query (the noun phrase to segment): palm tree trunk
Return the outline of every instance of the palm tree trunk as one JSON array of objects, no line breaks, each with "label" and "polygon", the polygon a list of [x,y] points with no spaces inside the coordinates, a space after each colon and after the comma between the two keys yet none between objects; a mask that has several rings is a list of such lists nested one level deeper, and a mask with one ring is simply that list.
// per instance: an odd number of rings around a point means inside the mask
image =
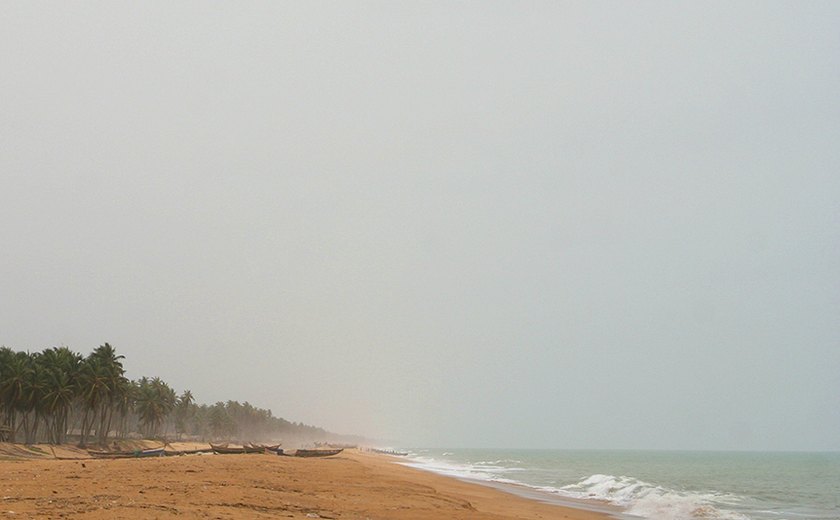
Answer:
[{"label": "palm tree trunk", "polygon": [[112,424],[113,417],[114,411],[114,406],[110,406],[108,410],[107,419],[105,427],[105,431],[104,434],[107,441],[107,436],[110,432]]},{"label": "palm tree trunk", "polygon": [[68,410],[66,409],[60,411],[58,419],[55,424],[55,443],[60,444],[64,443],[67,427]]},{"label": "palm tree trunk", "polygon": [[15,436],[17,428],[16,422],[16,414],[15,410],[10,407],[7,411],[7,418],[6,423],[10,430],[9,437],[9,442],[14,443],[15,441]]},{"label": "palm tree trunk", "polygon": [[[90,427],[88,424],[90,409],[86,408],[83,415],[81,427],[80,432],[80,447],[86,447],[87,443],[87,439]],[[91,423],[93,420],[91,417]]]},{"label": "palm tree trunk", "polygon": [[100,407],[99,414],[99,419],[98,423],[97,434],[99,445],[104,447],[107,442],[107,431],[105,427],[105,423],[107,418],[106,407],[105,401]]},{"label": "palm tree trunk", "polygon": [[30,436],[29,417],[29,413],[25,411],[22,415],[22,419],[21,423],[24,433],[24,443],[30,443]]},{"label": "palm tree trunk", "polygon": [[53,419],[51,429],[51,442],[54,444],[60,444],[61,440],[59,434],[60,429],[62,421],[62,410],[58,410],[55,417]]},{"label": "palm tree trunk", "polygon": [[53,423],[55,419],[55,413],[51,414],[44,414],[43,418],[44,422],[44,429],[46,433],[45,439],[46,443],[50,444],[54,443],[53,432]]},{"label": "palm tree trunk", "polygon": [[33,424],[31,430],[31,438],[27,442],[27,444],[36,444],[38,440],[37,436],[39,427],[40,419],[40,413],[36,411],[34,414]]},{"label": "palm tree trunk", "polygon": [[70,407],[63,409],[60,421],[58,422],[57,429],[57,443],[62,444],[66,442],[67,438],[67,434],[69,423]]}]

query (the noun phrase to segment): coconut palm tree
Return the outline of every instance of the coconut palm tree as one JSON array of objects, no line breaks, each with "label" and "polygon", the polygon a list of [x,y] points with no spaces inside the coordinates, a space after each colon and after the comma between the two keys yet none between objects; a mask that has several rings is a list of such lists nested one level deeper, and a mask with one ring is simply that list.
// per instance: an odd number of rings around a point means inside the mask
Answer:
[{"label": "coconut palm tree", "polygon": [[27,392],[32,371],[31,359],[28,353],[20,352],[13,352],[5,361],[2,381],[0,381],[0,400],[5,411],[7,427],[10,429],[9,440],[14,443],[16,435],[19,426],[17,422],[18,417],[22,415],[24,423],[27,409]]},{"label": "coconut palm tree", "polygon": [[79,391],[79,386],[77,382],[82,356],[65,347],[44,350],[39,358],[46,371],[46,386],[42,399],[43,414],[45,419],[48,432],[47,437],[48,442],[59,444],[65,442],[69,415]]},{"label": "coconut palm tree", "polygon": [[45,412],[44,399],[48,386],[48,369],[40,353],[33,353],[28,355],[29,368],[25,382],[22,409],[22,425],[26,444],[33,444],[37,442],[39,426]]},{"label": "coconut palm tree", "polygon": [[104,365],[101,359],[90,354],[82,363],[78,379],[79,389],[79,396],[83,415],[80,436],[80,447],[86,447],[91,431],[96,423],[97,416],[108,393],[109,373],[108,367]]},{"label": "coconut palm tree", "polygon": [[99,444],[104,446],[107,442],[107,436],[110,430],[114,412],[120,400],[119,392],[125,390],[127,386],[127,381],[124,377],[124,369],[121,361],[125,357],[116,355],[116,351],[108,342],[93,351],[82,363],[78,378],[80,398],[83,412],[80,445],[85,446],[92,430],[95,428]]},{"label": "coconut palm tree", "polygon": [[120,379],[116,393],[115,411],[118,415],[117,432],[117,436],[121,438],[125,438],[129,432],[129,417],[133,416],[138,390],[137,383],[129,380],[124,377]]},{"label": "coconut palm tree", "polygon": [[99,444],[104,446],[107,442],[107,436],[110,431],[115,409],[120,399],[119,391],[124,390],[127,380],[124,376],[124,370],[122,362],[124,356],[117,354],[114,348],[107,342],[94,350],[91,356],[99,360],[103,372],[106,378],[101,398],[99,402],[98,416],[99,418],[97,432]]},{"label": "coconut palm tree", "polygon": [[5,393],[7,386],[6,382],[10,375],[10,368],[15,352],[6,347],[0,347],[0,429],[4,435],[0,436],[4,440],[6,434],[10,434],[10,430],[12,430],[11,419],[11,415],[12,408]]},{"label": "coconut palm tree", "polygon": [[210,407],[204,403],[193,408],[193,414],[190,426],[190,431],[192,435],[196,435],[200,437],[201,441],[206,441],[209,433],[209,423]]},{"label": "coconut palm tree", "polygon": [[194,415],[194,398],[190,390],[185,390],[178,399],[175,409],[175,429],[178,439],[186,430],[186,426],[187,422],[192,415]]},{"label": "coconut palm tree", "polygon": [[218,402],[210,408],[208,416],[208,423],[212,437],[215,439],[230,438],[237,430],[237,425],[229,413],[228,407],[222,402]]},{"label": "coconut palm tree", "polygon": [[135,407],[145,435],[150,438],[158,436],[162,424],[175,407],[178,394],[157,376],[151,379],[144,377],[139,382],[138,394]]}]

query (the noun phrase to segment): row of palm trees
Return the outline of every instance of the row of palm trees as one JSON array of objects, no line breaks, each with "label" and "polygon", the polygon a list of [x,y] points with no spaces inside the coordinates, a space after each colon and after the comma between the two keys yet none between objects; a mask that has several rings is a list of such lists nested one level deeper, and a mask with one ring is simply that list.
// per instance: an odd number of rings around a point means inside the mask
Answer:
[{"label": "row of palm trees", "polygon": [[67,442],[71,433],[81,446],[92,444],[106,445],[109,436],[121,438],[138,435],[147,438],[159,438],[173,432],[179,438],[186,434],[200,440],[229,439],[236,435],[247,436],[251,439],[276,437],[285,433],[308,433],[320,437],[326,434],[322,429],[290,422],[273,416],[270,411],[233,401],[221,402],[211,405],[197,405],[188,389],[179,396],[167,383],[157,377],[132,381],[125,377],[123,359],[110,344],[105,343],[85,357],[64,346],[31,353],[0,347],[0,435],[13,442],[62,444]]}]

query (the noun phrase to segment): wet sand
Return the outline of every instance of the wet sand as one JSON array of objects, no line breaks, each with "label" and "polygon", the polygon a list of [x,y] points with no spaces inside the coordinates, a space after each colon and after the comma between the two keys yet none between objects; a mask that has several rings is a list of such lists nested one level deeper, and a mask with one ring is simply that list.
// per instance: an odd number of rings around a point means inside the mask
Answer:
[{"label": "wet sand", "polygon": [[511,494],[499,489],[466,482],[395,464],[392,457],[347,450],[336,456],[325,458],[300,458],[265,455],[200,455],[139,459],[97,460],[52,460],[45,458],[0,460],[0,518],[200,518],[223,519],[267,518],[314,518],[376,520],[395,519],[551,519],[592,520],[609,518],[605,514],[543,503]]}]

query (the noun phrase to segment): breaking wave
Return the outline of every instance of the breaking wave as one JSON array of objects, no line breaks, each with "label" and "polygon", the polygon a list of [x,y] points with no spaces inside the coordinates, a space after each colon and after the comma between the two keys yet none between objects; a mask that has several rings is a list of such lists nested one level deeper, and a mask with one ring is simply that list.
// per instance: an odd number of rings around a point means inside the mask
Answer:
[{"label": "breaking wave", "polygon": [[743,520],[750,518],[740,513],[727,509],[726,505],[737,505],[742,499],[736,495],[720,493],[706,493],[687,491],[680,491],[648,483],[631,477],[595,474],[575,484],[545,490],[574,498],[592,500],[601,500],[623,507],[628,514],[645,518],[659,520],[700,519]]},{"label": "breaking wave", "polygon": [[503,478],[504,474],[510,472],[523,471],[523,468],[501,466],[501,464],[507,460],[487,461],[481,461],[471,464],[463,464],[435,459],[427,457],[413,457],[411,462],[402,464],[407,466],[414,467],[453,477],[476,480],[500,482],[514,482]]},{"label": "breaking wave", "polygon": [[528,472],[526,468],[515,466],[521,462],[514,459],[502,459],[461,463],[421,456],[416,456],[404,465],[458,478],[523,486],[554,496],[561,500],[567,498],[589,501],[605,502],[622,508],[626,514],[652,520],[749,520],[748,516],[727,508],[739,504],[742,499],[736,495],[721,493],[707,493],[688,491],[680,491],[642,481],[633,477],[596,474],[583,479],[576,483],[557,487],[533,485],[514,478],[518,472]]}]

